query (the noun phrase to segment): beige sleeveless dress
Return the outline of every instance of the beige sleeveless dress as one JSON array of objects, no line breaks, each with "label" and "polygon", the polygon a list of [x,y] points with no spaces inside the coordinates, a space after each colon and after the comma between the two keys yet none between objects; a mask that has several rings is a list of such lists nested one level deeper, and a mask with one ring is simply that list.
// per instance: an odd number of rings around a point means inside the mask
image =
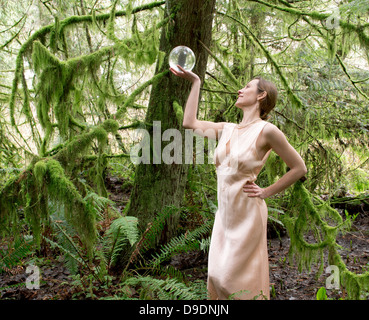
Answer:
[{"label": "beige sleeveless dress", "polygon": [[[235,123],[228,123],[224,125],[219,141],[214,153],[214,162],[216,166],[217,180],[218,207],[212,233],[208,259],[208,289],[209,299],[252,299],[256,296],[260,299],[269,298],[269,268],[267,246],[267,220],[268,212],[265,200],[258,197],[248,197],[248,193],[244,192],[242,188],[247,181],[254,182],[268,157],[272,149],[267,152],[262,160],[258,158],[256,147],[256,141],[267,122],[259,118],[241,129],[237,129]],[[230,153],[226,154],[226,147],[229,143]]]}]

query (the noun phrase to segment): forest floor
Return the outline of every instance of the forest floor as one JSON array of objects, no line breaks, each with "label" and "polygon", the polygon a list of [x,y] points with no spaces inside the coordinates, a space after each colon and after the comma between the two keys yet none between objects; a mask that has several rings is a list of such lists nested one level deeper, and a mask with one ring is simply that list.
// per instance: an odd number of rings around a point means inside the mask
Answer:
[{"label": "forest floor", "polygon": [[[286,234],[278,238],[279,237],[268,238],[268,249],[270,272],[271,300],[316,300],[316,296],[317,292],[321,287],[325,287],[328,299],[337,300],[335,299],[345,298],[345,292],[334,289],[327,289],[327,283],[332,284],[329,278],[331,272],[326,273],[325,270],[328,265],[326,257],[324,263],[324,272],[317,278],[319,265],[313,265],[310,272],[306,271],[299,272],[297,267],[289,262],[288,255],[290,244],[290,239]],[[351,231],[339,236],[336,242],[344,248],[340,252],[349,270],[356,273],[361,273],[369,270],[369,239],[368,235],[369,227],[369,212],[364,212],[355,219]],[[191,275],[193,279],[201,279],[206,280],[207,254],[199,251],[177,255],[172,258],[171,264],[179,269],[186,274]]]},{"label": "forest floor", "polygon": [[[42,264],[40,268],[41,280],[39,289],[27,289],[25,285],[26,279],[30,274],[25,272],[25,267],[14,268],[8,272],[0,274],[0,300],[7,299],[24,300],[53,300],[86,299],[79,288],[78,280],[73,279],[61,260],[51,254],[42,258]],[[268,248],[270,271],[271,300],[315,300],[317,292],[320,287],[326,287],[326,280],[331,275],[324,270],[328,265],[326,260],[323,273],[317,279],[318,265],[313,265],[310,272],[305,271],[299,272],[296,266],[289,263],[288,254],[290,241],[288,235],[282,233],[280,237],[268,233]],[[337,239],[338,244],[342,246],[341,254],[349,270],[356,273],[361,273],[369,270],[369,212],[363,210],[353,222],[351,230],[344,235],[340,235]],[[207,275],[207,252],[199,250],[178,254],[172,257],[169,264],[178,269],[190,279],[196,280],[200,279],[206,281]],[[345,298],[345,293],[335,289],[327,289],[327,295],[329,299],[336,299]],[[111,195],[112,199],[127,201],[129,194],[121,195],[121,187],[115,187],[118,192],[113,191]],[[113,185],[122,185],[117,181],[113,181]],[[107,287],[101,291],[110,291]],[[24,265],[32,263],[28,260]],[[101,296],[95,292],[95,297]],[[123,203],[117,204],[123,207]]]}]

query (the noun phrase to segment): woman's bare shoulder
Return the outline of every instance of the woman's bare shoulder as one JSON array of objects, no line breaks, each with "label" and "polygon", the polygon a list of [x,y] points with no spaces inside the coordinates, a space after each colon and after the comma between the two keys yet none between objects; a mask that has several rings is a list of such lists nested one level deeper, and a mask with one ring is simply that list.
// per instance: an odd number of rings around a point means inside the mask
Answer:
[{"label": "woman's bare shoulder", "polygon": [[273,123],[267,122],[265,126],[264,127],[263,132],[267,135],[272,135],[276,133],[278,134],[282,133],[283,135],[283,132],[275,125]]},{"label": "woman's bare shoulder", "polygon": [[278,145],[285,145],[289,142],[288,141],[284,133],[275,125],[271,123],[269,123],[264,127],[263,132],[265,139],[268,144],[269,145],[274,148]]}]

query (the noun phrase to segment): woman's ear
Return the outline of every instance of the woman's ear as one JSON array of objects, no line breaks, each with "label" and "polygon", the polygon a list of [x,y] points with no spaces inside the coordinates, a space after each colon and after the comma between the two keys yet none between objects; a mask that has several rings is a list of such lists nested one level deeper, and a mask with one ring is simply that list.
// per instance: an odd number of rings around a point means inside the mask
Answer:
[{"label": "woman's ear", "polygon": [[256,99],[261,100],[263,100],[265,97],[266,99],[267,93],[266,91],[261,92],[263,93],[258,94],[258,98]]}]

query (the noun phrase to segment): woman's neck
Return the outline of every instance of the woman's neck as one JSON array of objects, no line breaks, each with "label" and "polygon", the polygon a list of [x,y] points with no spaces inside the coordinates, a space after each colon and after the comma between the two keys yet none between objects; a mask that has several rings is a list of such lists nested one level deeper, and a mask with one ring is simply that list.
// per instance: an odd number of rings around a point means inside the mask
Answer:
[{"label": "woman's neck", "polygon": [[250,107],[246,107],[243,109],[243,118],[241,122],[238,124],[243,125],[249,123],[253,121],[256,121],[256,119],[261,119],[259,110],[258,105],[255,105]]}]

